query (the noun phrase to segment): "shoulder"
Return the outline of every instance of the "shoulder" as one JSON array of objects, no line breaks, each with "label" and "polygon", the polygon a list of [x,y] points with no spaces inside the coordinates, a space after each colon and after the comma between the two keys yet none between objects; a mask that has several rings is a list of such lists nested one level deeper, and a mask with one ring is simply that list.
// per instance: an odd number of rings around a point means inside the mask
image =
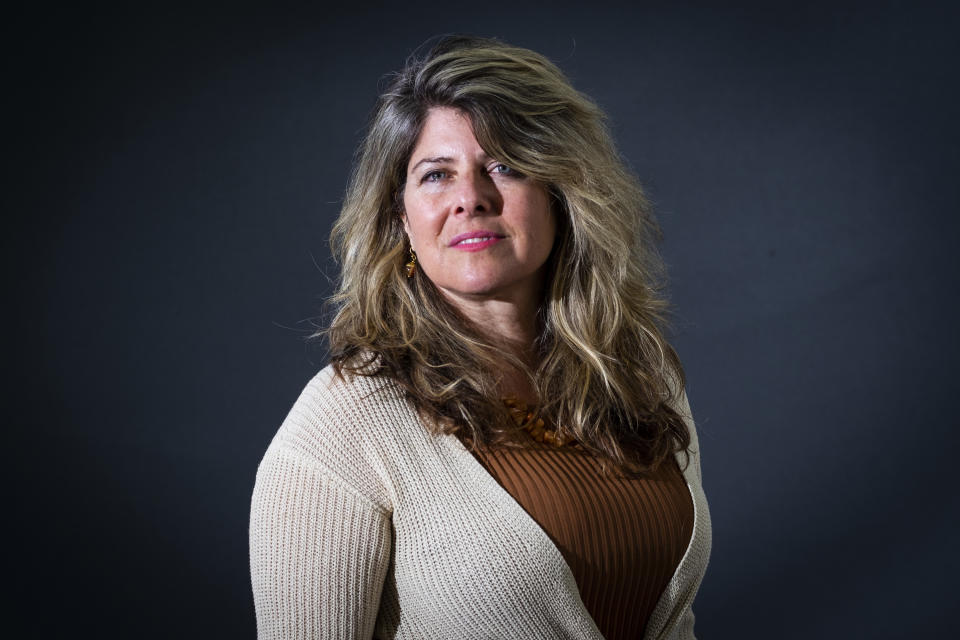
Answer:
[{"label": "shoulder", "polygon": [[345,374],[341,376],[336,373],[331,365],[318,372],[306,385],[293,405],[274,440],[308,453],[323,443],[361,444],[360,440],[367,436],[374,437],[384,430],[390,430],[391,418],[408,411],[402,392],[389,380],[381,377]]},{"label": "shoulder", "polygon": [[383,443],[395,438],[397,429],[410,424],[412,411],[406,402],[401,391],[390,381],[383,378],[347,374],[337,375],[332,366],[327,366],[308,382],[293,405],[270,444],[261,465],[275,457],[291,459],[338,483],[383,510],[390,510],[390,491]]}]

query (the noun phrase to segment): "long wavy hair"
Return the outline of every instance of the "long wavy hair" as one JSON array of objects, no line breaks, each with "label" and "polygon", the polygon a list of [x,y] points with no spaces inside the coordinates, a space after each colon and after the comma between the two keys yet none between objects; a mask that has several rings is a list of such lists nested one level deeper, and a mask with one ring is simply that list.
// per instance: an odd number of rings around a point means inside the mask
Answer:
[{"label": "long wavy hair", "polygon": [[[330,301],[335,311],[326,335],[336,373],[386,376],[398,384],[432,431],[457,434],[472,447],[515,446],[517,428],[500,397],[500,375],[506,363],[528,377],[541,400],[536,412],[613,467],[628,473],[648,472],[676,451],[686,451],[691,440],[682,418],[674,408],[685,384],[681,362],[665,338],[664,268],[656,248],[660,234],[642,190],[617,153],[601,110],[586,96],[574,89],[561,71],[542,55],[494,40],[454,36],[441,39],[424,55],[414,54],[381,95],[366,136],[358,151],[342,209],[331,235],[332,250],[342,269],[338,289]],[[408,279],[404,266],[409,247],[401,219],[407,165],[430,108],[453,107],[469,116],[477,142],[491,157],[548,186],[557,220],[557,234],[547,268],[547,281],[538,313],[540,331],[534,364],[505,353],[452,306],[421,271]]]}]

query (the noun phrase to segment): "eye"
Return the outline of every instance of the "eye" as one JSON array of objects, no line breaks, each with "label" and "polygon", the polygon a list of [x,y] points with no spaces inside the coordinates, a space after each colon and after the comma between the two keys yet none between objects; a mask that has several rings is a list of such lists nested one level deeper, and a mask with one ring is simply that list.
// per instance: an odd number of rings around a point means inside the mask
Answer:
[{"label": "eye", "polygon": [[447,177],[447,172],[442,170],[434,170],[428,172],[422,177],[421,182],[437,182]]},{"label": "eye", "polygon": [[501,163],[497,163],[490,168],[490,173],[492,173],[514,177],[520,177],[523,175],[516,170],[505,164]]}]

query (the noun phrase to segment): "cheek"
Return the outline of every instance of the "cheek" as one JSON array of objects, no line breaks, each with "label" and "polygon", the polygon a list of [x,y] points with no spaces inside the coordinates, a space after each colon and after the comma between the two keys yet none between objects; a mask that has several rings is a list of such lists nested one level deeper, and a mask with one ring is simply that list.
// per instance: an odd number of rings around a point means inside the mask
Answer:
[{"label": "cheek", "polygon": [[548,257],[556,241],[556,226],[554,217],[551,214],[545,222],[545,230],[543,234],[543,245],[542,249],[544,260]]},{"label": "cheek", "polygon": [[442,229],[444,218],[438,207],[432,205],[428,198],[409,197],[404,199],[405,212],[404,217],[404,224],[408,234],[413,236],[422,242],[429,236],[438,235]]},{"label": "cheek", "polygon": [[539,195],[531,204],[538,213],[536,217],[536,226],[535,230],[538,244],[543,252],[549,253],[552,248],[555,241],[557,225],[556,215],[551,208],[548,196],[544,193]]}]

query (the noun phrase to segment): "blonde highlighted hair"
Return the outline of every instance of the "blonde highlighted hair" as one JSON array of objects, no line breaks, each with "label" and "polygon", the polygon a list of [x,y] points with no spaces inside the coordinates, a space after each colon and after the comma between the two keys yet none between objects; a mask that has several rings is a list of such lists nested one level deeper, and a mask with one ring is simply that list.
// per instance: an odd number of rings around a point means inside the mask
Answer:
[{"label": "blonde highlighted hair", "polygon": [[[489,39],[445,37],[424,56],[413,56],[381,95],[367,134],[358,152],[342,210],[331,235],[333,254],[342,267],[339,287],[330,301],[336,312],[326,332],[337,373],[386,376],[397,382],[432,430],[458,434],[478,448],[511,443],[516,429],[499,396],[499,376],[504,360],[528,377],[542,400],[538,412],[598,456],[627,472],[644,472],[689,446],[689,435],[680,415],[673,409],[684,389],[683,368],[663,333],[667,305],[663,295],[664,271],[656,246],[660,233],[639,184],[622,163],[604,122],[604,114],[589,98],[575,90],[560,70],[540,54]],[[409,280],[404,269],[408,246],[401,219],[407,162],[431,107],[454,107],[469,116],[477,141],[491,157],[548,186],[557,216],[557,237],[548,263],[547,282],[537,317],[541,328],[534,365],[504,354],[450,304],[421,272]]]}]

